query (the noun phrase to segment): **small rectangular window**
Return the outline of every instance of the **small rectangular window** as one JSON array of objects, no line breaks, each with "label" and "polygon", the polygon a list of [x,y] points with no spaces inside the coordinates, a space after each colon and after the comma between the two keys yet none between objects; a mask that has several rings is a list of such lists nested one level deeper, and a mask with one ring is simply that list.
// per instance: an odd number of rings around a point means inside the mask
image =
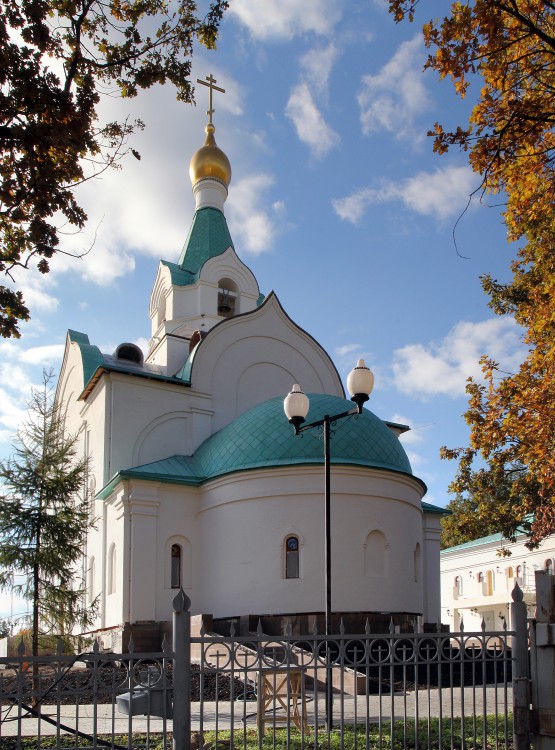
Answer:
[{"label": "small rectangular window", "polygon": [[174,544],[171,548],[171,588],[180,588],[181,584],[181,545]]}]

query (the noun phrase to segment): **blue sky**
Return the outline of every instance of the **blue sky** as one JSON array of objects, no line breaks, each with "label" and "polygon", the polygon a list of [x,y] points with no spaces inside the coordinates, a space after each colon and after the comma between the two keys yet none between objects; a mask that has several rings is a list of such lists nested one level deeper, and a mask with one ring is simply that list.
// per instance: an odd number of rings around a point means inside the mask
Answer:
[{"label": "blue sky", "polygon": [[[492,316],[478,278],[488,272],[500,280],[508,279],[513,249],[507,245],[499,207],[487,206],[476,195],[465,213],[469,194],[480,185],[462,153],[436,156],[426,132],[438,121],[447,126],[465,123],[480,82],[476,82],[464,103],[455,96],[449,81],[440,82],[433,72],[421,72],[426,57],[420,26],[446,6],[429,2],[414,24],[395,25],[385,3],[332,0],[231,0],[217,51],[196,50],[192,80],[212,73],[227,94],[214,94],[216,141],[229,157],[234,172],[225,209],[236,251],[253,271],[263,292],[275,291],[288,314],[323,345],[345,377],[358,357],[364,357],[377,376],[369,407],[382,418],[408,424],[413,428],[403,439],[415,473],[428,484],[428,501],[444,506],[455,465],[438,460],[440,445],[463,446],[468,438],[464,422],[466,377],[479,374],[478,358],[485,352],[500,360],[506,370],[515,369],[523,355],[520,332],[511,319]],[[133,100],[108,99],[101,105],[104,117],[141,117],[147,128],[129,143],[143,155],[139,162],[129,155],[122,168],[82,186],[78,195],[90,216],[86,231],[63,238],[67,253],[89,252],[80,260],[59,254],[48,277],[29,271],[18,277],[33,315],[20,340],[0,340],[0,456],[9,454],[11,437],[21,421],[31,385],[40,383],[43,367],[59,369],[67,328],[87,333],[93,343],[110,354],[124,340],[145,345],[151,333],[147,306],[159,258],[177,261],[195,209],[187,168],[193,152],[203,144],[208,91],[198,86],[196,108],[176,102],[170,88],[156,88]]]}]

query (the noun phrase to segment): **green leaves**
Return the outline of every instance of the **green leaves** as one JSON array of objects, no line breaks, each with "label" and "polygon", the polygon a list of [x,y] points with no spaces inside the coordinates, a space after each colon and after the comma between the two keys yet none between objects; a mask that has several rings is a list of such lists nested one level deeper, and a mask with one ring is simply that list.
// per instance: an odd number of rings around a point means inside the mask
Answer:
[{"label": "green leaves", "polygon": [[32,602],[34,637],[40,632],[55,630],[59,635],[70,632],[77,623],[81,625],[91,622],[94,615],[94,607],[84,605],[84,582],[80,579],[83,548],[88,529],[92,526],[91,510],[86,491],[88,460],[84,457],[77,436],[66,436],[62,419],[53,401],[50,385],[50,375],[45,375],[43,389],[33,392],[28,420],[18,435],[12,456],[8,461],[0,462],[0,481],[3,492],[0,496],[0,589],[11,589]]}]

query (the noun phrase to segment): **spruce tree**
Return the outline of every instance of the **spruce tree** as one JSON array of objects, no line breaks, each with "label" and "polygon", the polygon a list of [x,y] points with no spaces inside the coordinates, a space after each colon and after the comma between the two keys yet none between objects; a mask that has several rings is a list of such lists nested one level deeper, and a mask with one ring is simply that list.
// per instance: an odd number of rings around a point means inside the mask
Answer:
[{"label": "spruce tree", "polygon": [[80,455],[78,436],[65,434],[63,418],[53,397],[52,373],[44,373],[42,387],[33,391],[30,399],[28,416],[15,437],[12,456],[5,462],[0,461],[0,588],[30,600],[31,606],[32,654],[38,655],[40,635],[51,634],[65,636],[76,626],[86,627],[94,615],[94,607],[84,606],[85,585],[82,567],[86,534],[92,523],[86,488],[88,465],[87,457]]}]

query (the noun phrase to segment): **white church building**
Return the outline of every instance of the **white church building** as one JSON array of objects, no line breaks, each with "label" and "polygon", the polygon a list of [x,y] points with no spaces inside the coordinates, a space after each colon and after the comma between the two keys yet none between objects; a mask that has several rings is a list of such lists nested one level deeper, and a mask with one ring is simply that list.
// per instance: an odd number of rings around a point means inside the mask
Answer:
[{"label": "white church building", "polygon": [[[151,337],[147,356],[134,344],[123,343],[111,354],[101,352],[84,333],[69,330],[56,395],[70,433],[79,433],[91,462],[90,491],[97,523],[89,534],[85,552],[88,601],[97,601],[97,620],[92,630],[109,648],[125,647],[131,632],[137,649],[159,647],[162,633],[170,627],[175,590],[182,586],[192,602],[192,614],[213,615],[213,628],[228,633],[231,619],[242,633],[256,629],[259,618],[266,633],[279,634],[288,621],[296,632],[310,632],[315,622],[323,630],[324,601],[324,450],[316,429],[297,438],[283,411],[283,398],[297,382],[310,397],[309,422],[350,408],[338,371],[326,351],[287,315],[275,293],[261,294],[255,276],[236,254],[223,211],[231,178],[230,160],[216,145],[211,113],[204,145],[194,155],[189,169],[197,208],[178,262],[160,260],[150,299]],[[422,501],[426,487],[414,473],[398,437],[407,427],[386,422],[364,407],[361,415],[347,420],[333,438],[331,457],[332,608],[334,628],[342,616],[347,632],[359,632],[368,618],[374,633],[388,629],[391,618],[400,629],[440,620],[439,520],[444,511]]]}]

